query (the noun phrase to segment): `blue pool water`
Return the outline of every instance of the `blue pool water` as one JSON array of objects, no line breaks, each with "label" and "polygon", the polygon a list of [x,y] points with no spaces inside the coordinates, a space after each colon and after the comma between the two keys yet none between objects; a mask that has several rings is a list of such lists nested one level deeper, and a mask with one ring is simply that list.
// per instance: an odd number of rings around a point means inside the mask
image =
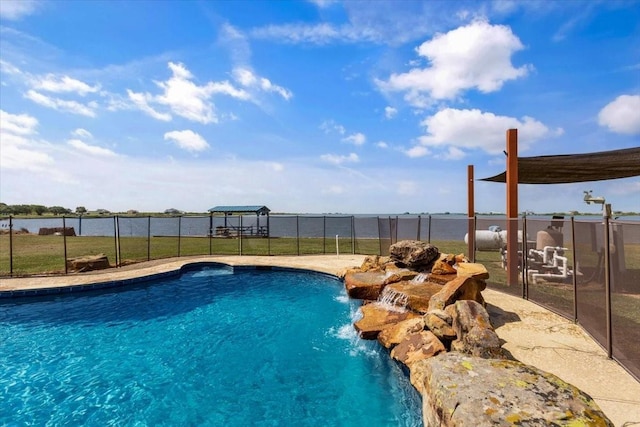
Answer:
[{"label": "blue pool water", "polygon": [[281,270],[265,271],[212,266],[186,272],[177,278],[124,289],[0,303],[0,425],[107,426],[421,426],[420,398],[405,375],[378,344],[358,339],[352,325],[358,304],[348,299],[339,280],[319,274]]}]

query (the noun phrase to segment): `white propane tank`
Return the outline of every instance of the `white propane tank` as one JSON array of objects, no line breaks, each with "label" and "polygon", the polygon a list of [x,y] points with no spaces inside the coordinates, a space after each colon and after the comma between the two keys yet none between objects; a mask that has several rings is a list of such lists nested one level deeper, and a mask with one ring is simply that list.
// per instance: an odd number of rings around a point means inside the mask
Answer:
[{"label": "white propane tank", "polygon": [[[475,235],[475,243],[476,249],[481,251],[486,250],[494,250],[502,248],[507,242],[503,239],[503,233],[498,231],[486,230],[476,230]],[[464,238],[464,242],[468,245],[468,232]]]},{"label": "white propane tank", "polygon": [[548,229],[538,231],[536,237],[536,250],[542,250],[545,246],[554,247],[563,247],[563,234],[559,231],[552,228],[546,228]]}]

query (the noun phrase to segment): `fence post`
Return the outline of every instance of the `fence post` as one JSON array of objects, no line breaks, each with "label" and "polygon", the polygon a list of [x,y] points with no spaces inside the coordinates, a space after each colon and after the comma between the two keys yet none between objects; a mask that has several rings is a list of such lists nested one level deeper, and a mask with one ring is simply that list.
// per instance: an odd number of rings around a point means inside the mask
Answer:
[{"label": "fence post", "polygon": [[605,204],[603,207],[604,241],[604,248],[605,298],[606,326],[606,334],[607,354],[610,359],[612,356],[612,336],[611,313],[611,282],[610,259],[610,234],[609,225],[611,204]]},{"label": "fence post", "polygon": [[420,241],[421,237],[421,215],[418,215],[417,235],[417,240]]},{"label": "fence post", "polygon": [[475,217],[474,194],[474,166],[469,164],[467,169],[468,187],[468,220],[467,233],[468,252],[470,261],[475,263]]},{"label": "fence post", "polygon": [[67,251],[66,230],[66,222],[64,214],[62,217],[63,232],[63,236],[64,256],[64,268],[65,274],[68,274],[67,257]]},{"label": "fence post", "polygon": [[578,270],[577,266],[576,249],[575,226],[574,221],[574,216],[571,216],[571,223],[572,245],[572,262],[574,273],[572,276],[573,296],[573,320],[575,324],[578,320],[578,316],[577,285],[577,274],[576,274]]},{"label": "fence post", "polygon": [[10,276],[13,276],[13,225],[12,220],[13,218],[10,214],[9,219],[9,248],[10,270]]},{"label": "fence post", "polygon": [[212,248],[213,228],[213,214],[214,213],[210,212],[209,223],[209,254],[211,257],[212,253]]},{"label": "fence post", "polygon": [[151,257],[150,258],[151,240],[151,230],[150,232],[151,226],[151,217],[149,214],[148,218],[147,237],[147,261],[150,261]]},{"label": "fence post", "polygon": [[432,217],[430,213],[428,216],[428,238],[427,243],[431,244],[431,219]]},{"label": "fence post", "polygon": [[355,254],[355,218],[352,214],[351,219],[351,234],[352,250],[352,254]]},{"label": "fence post", "polygon": [[300,253],[300,245],[299,226],[299,217],[300,216],[296,215],[296,232],[297,250],[297,254],[299,257]]},{"label": "fence post", "polygon": [[379,255],[382,255],[383,251],[382,250],[382,243],[380,225],[380,218],[378,215],[377,219],[378,229],[379,253]]},{"label": "fence post", "polygon": [[239,218],[239,230],[238,234],[239,246],[239,255],[243,255],[242,241],[243,227],[243,215],[240,215]]},{"label": "fence post", "polygon": [[522,252],[521,256],[522,270],[522,283],[523,281],[522,295],[523,299],[528,299],[528,283],[527,276],[528,278],[527,269],[527,226],[526,213],[523,213],[522,220],[523,218],[522,245]]},{"label": "fence post", "polygon": [[507,156],[506,179],[506,199],[507,229],[507,286],[518,286],[518,179],[518,136],[517,129],[508,129],[506,135]]},{"label": "fence post", "polygon": [[116,214],[113,218],[114,230],[114,239],[115,261],[116,267],[120,267],[119,258],[119,227]]},{"label": "fence post", "polygon": [[181,223],[182,215],[178,216],[178,241],[177,256],[180,257],[181,255]]},{"label": "fence post", "polygon": [[326,215],[324,215],[323,218],[323,254],[326,254]]}]

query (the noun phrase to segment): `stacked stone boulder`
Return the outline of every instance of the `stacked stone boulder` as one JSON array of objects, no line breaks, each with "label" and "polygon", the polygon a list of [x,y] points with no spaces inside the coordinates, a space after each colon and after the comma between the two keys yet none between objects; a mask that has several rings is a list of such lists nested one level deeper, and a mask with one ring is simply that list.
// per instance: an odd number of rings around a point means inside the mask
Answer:
[{"label": "stacked stone boulder", "polygon": [[[375,339],[390,351],[390,356],[408,369],[412,385],[421,393],[423,402],[423,420],[425,426],[568,425],[613,426],[589,396],[557,377],[512,359],[493,328],[482,293],[490,274],[483,265],[469,262],[463,255],[443,254],[435,246],[419,241],[407,240],[391,245],[389,257],[373,256],[367,257],[360,268],[353,268],[342,273],[349,297],[363,300],[361,310],[362,317],[353,325],[363,339]],[[403,302],[402,306],[383,305],[378,300]],[[384,298],[390,295],[403,298]]]}]

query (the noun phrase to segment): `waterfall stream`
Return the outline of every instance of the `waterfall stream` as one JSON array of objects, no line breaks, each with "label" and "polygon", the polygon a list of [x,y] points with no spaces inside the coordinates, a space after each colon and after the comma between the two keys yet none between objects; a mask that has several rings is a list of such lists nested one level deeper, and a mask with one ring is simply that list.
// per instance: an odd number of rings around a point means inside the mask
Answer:
[{"label": "waterfall stream", "polygon": [[431,273],[419,273],[410,281],[413,283],[423,283],[429,280],[430,274]]},{"label": "waterfall stream", "polygon": [[399,292],[387,286],[383,290],[381,294],[375,304],[389,311],[404,312],[407,310],[408,299],[408,295],[402,292]]}]

